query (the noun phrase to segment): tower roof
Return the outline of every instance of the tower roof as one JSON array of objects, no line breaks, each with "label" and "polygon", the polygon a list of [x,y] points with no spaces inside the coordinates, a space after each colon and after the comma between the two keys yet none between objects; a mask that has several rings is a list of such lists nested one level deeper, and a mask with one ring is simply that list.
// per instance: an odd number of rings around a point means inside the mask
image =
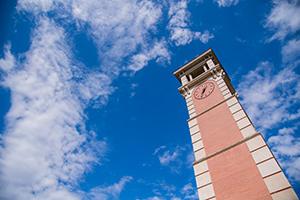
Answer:
[{"label": "tower roof", "polygon": [[175,71],[174,70],[173,74],[180,82],[180,76],[186,72],[194,66],[199,63],[204,62],[208,59],[213,58],[219,65],[219,62],[214,52],[210,47],[209,49],[197,56],[193,59],[189,61],[183,65]]}]

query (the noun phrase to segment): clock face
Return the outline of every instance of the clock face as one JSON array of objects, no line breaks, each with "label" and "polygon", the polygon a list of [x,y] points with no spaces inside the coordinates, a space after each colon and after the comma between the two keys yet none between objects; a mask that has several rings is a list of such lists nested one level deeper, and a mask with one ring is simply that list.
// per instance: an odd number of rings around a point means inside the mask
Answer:
[{"label": "clock face", "polygon": [[210,82],[205,82],[207,83],[204,83],[197,87],[194,92],[194,97],[197,99],[203,99],[210,95],[213,91],[215,86],[214,87],[214,83]]}]

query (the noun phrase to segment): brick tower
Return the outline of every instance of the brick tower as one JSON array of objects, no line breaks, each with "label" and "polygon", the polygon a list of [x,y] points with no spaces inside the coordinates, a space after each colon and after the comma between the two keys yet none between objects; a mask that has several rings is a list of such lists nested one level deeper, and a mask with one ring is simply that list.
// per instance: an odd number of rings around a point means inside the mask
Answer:
[{"label": "brick tower", "polygon": [[193,166],[196,179],[198,195],[200,200],[298,200],[298,198],[279,165],[263,138],[261,134],[256,131],[251,121],[239,102],[235,91],[228,76],[213,51],[210,49],[205,52],[180,68],[173,73],[181,83],[178,91],[185,97],[189,115],[188,124],[192,142],[195,160]]}]

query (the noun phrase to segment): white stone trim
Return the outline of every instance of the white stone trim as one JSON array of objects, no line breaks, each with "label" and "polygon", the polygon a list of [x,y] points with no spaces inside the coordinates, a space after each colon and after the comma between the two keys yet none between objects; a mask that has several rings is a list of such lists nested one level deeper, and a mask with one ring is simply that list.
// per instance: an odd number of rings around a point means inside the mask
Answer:
[{"label": "white stone trim", "polygon": [[192,143],[194,143],[198,141],[199,140],[201,140],[201,136],[199,132],[191,136]]},{"label": "white stone trim", "polygon": [[196,112],[196,111],[193,107],[193,109],[188,110],[188,112],[190,115]]},{"label": "white stone trim", "polygon": [[225,82],[220,83],[222,84],[218,84],[219,88],[221,88],[227,85],[226,84]]},{"label": "white stone trim", "polygon": [[217,84],[219,85],[225,81],[221,78],[218,78],[216,81]]},{"label": "white stone trim", "polygon": [[270,193],[274,193],[275,192],[286,188],[291,187],[287,179],[283,173],[284,172],[280,172],[280,173],[275,174],[271,176],[264,178],[264,181]]},{"label": "white stone trim", "polygon": [[196,180],[197,188],[202,187],[211,183],[211,181],[212,183],[210,174],[208,171],[202,174],[197,176],[196,175]]},{"label": "white stone trim", "polygon": [[190,118],[195,117],[197,115],[196,112],[194,112],[190,114]]},{"label": "white stone trim", "polygon": [[280,191],[280,192],[275,193],[271,195],[273,200],[299,200],[295,192],[292,188],[288,188],[288,189]]},{"label": "white stone trim", "polygon": [[194,152],[199,150],[203,148],[204,148],[204,146],[202,140],[200,140],[194,143],[193,144],[193,148]]},{"label": "white stone trim", "polygon": [[242,135],[243,135],[244,138],[246,138],[256,133],[256,131],[253,126],[252,124],[246,127],[241,130],[240,130]]},{"label": "white stone trim", "polygon": [[193,127],[193,126],[197,125],[197,119],[195,118],[196,119],[189,120],[188,123],[189,128]]},{"label": "white stone trim", "polygon": [[203,187],[199,188],[198,189],[198,193],[199,199],[204,200],[205,200],[215,197],[215,193],[214,191],[213,186],[214,185],[210,184]]},{"label": "white stone trim", "polygon": [[269,160],[268,160],[257,165],[258,168],[260,172],[262,177],[264,177],[268,176],[272,174],[274,174],[281,171],[281,169],[278,164],[274,158],[273,158]]},{"label": "white stone trim", "polygon": [[227,89],[221,92],[223,96],[228,95],[226,94],[230,93],[229,89]]},{"label": "white stone trim", "polygon": [[220,89],[221,93],[228,89],[228,87],[226,85],[221,88]]},{"label": "white stone trim", "polygon": [[238,121],[237,120],[237,124],[240,130],[241,129],[242,129],[250,125],[251,124],[250,120],[246,117],[242,119]]},{"label": "white stone trim", "polygon": [[266,146],[265,146],[261,148],[255,151],[254,151],[251,153],[254,159],[255,163],[259,163],[264,161],[268,159],[273,157],[273,156],[268,147]]},{"label": "white stone trim", "polygon": [[233,119],[234,117],[235,121],[241,120],[243,118],[247,117],[245,112],[242,110],[239,111],[233,114]]},{"label": "white stone trim", "polygon": [[241,105],[238,103],[236,104],[235,104],[230,107],[229,108],[232,113],[234,113],[242,109]]},{"label": "white stone trim", "polygon": [[198,132],[199,132],[199,126],[192,126],[194,127],[190,128],[190,134],[192,135]]},{"label": "white stone trim", "polygon": [[206,157],[205,149],[203,148],[199,150],[194,152],[195,160],[197,161],[201,159]]},{"label": "white stone trim", "polygon": [[192,105],[193,105],[193,101],[189,101],[188,103],[187,101],[187,107],[188,107]]},{"label": "white stone trim", "polygon": [[265,141],[264,140],[260,134],[259,136],[257,136],[247,141],[246,143],[248,147],[250,152],[251,152],[261,147],[266,145]]},{"label": "white stone trim", "polygon": [[195,109],[194,105],[192,104],[188,106],[187,107],[188,111],[193,110],[191,109]]},{"label": "white stone trim", "polygon": [[194,170],[194,171],[195,176],[199,176],[198,175],[203,173],[209,170],[208,169],[207,161],[203,161],[199,163],[198,163],[193,166]]},{"label": "white stone trim", "polygon": [[228,99],[226,102],[228,106],[229,107],[237,103],[238,103],[238,101],[236,97],[231,97],[233,98]]},{"label": "white stone trim", "polygon": [[229,93],[228,93],[225,95],[224,96],[225,99],[229,98],[231,95],[230,91]]},{"label": "white stone trim", "polygon": [[203,173],[209,170],[208,169],[207,161],[203,161],[203,162],[198,163],[193,166],[195,174],[195,176],[199,176],[198,175]]}]

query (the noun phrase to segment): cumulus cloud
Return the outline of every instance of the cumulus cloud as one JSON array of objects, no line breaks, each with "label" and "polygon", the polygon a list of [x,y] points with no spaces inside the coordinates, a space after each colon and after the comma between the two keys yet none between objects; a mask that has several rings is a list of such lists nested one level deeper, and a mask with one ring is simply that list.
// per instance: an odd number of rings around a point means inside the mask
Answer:
[{"label": "cumulus cloud", "polygon": [[271,41],[275,39],[284,39],[287,35],[295,33],[300,30],[300,4],[298,0],[283,1],[277,0],[273,0],[273,7],[271,11],[266,20],[265,26],[275,32],[271,38],[269,40]]},{"label": "cumulus cloud", "polygon": [[300,99],[299,91],[300,83],[300,75],[296,72],[296,68],[290,65],[276,73],[274,68],[270,62],[261,62],[257,67],[257,68],[249,72],[249,73],[242,77],[242,80],[238,86],[238,90],[242,99],[242,103],[246,108],[251,118],[258,127],[266,130],[271,129],[283,122],[297,118],[298,111],[294,107]]},{"label": "cumulus cloud", "polygon": [[281,52],[283,61],[285,63],[289,63],[294,62],[299,59],[300,59],[300,40],[295,39],[291,39],[293,40],[288,41],[282,48]]},{"label": "cumulus cloud", "polygon": [[228,7],[236,5],[239,3],[239,0],[215,0],[216,3],[217,1],[218,6],[221,7]]},{"label": "cumulus cloud", "polygon": [[278,158],[283,168],[285,169],[288,176],[299,182],[300,180],[300,141],[299,134],[297,137],[297,133],[299,130],[295,127],[289,127],[287,128],[282,128],[279,130],[277,135],[272,136],[268,139],[268,143],[273,147],[273,151]]},{"label": "cumulus cloud", "polygon": [[168,28],[170,32],[170,40],[174,42],[177,46],[189,44],[190,43],[194,40],[198,40],[202,42],[202,43],[206,43],[215,36],[207,30],[203,32],[198,32],[192,31],[189,27],[189,21],[190,13],[188,10],[188,1],[186,0],[182,0],[177,2],[171,1],[170,4],[169,13],[168,11],[169,19]]},{"label": "cumulus cloud", "polygon": [[[11,107],[6,117],[7,127],[2,140],[3,145],[0,152],[0,199],[79,199],[79,195],[72,191],[84,173],[88,170],[103,157],[106,149],[106,141],[96,141],[93,132],[86,131],[83,123],[85,118],[83,111],[87,102],[93,97],[89,95],[83,95],[78,89],[78,84],[92,84],[83,82],[91,79],[74,80],[74,76],[79,76],[78,68],[75,74],[72,66],[70,50],[64,39],[65,31],[46,18],[41,18],[38,23],[38,28],[34,31],[32,43],[30,49],[25,55],[25,59],[14,64],[11,53],[7,52],[5,58],[0,61],[0,69],[5,73],[2,86],[10,88],[11,94]],[[85,93],[98,93],[92,96],[106,97],[110,92],[110,87],[105,82],[101,82],[99,88],[87,87]]]}]

